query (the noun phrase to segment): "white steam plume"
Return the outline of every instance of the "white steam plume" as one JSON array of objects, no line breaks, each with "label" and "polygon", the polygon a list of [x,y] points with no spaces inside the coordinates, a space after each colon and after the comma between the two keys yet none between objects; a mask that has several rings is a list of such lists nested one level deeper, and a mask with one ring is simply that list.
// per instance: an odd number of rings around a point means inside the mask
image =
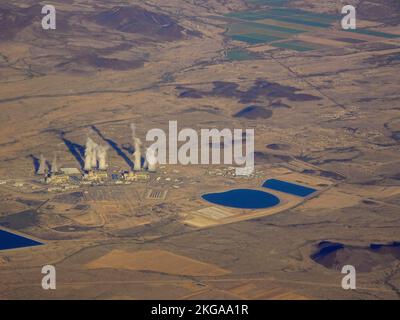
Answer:
[{"label": "white steam plume", "polygon": [[97,163],[96,154],[95,148],[96,150],[96,143],[89,137],[88,137],[86,142],[85,155],[84,171],[89,171],[94,167],[96,167]]},{"label": "white steam plume", "polygon": [[136,128],[135,124],[132,123],[130,126],[131,127],[132,135],[132,139],[134,146],[134,155],[133,153],[134,161],[134,170],[136,171],[140,171],[141,169],[141,149],[142,143],[140,139],[136,137]]},{"label": "white steam plume", "polygon": [[136,127],[134,123],[131,123],[130,127],[132,132],[132,141],[133,139],[133,142],[136,137]]},{"label": "white steam plume", "polygon": [[46,174],[47,166],[46,159],[41,153],[40,157],[39,168],[38,167],[37,173],[38,175],[42,175]]},{"label": "white steam plume", "polygon": [[107,161],[107,152],[109,148],[108,146],[104,146],[100,145],[101,146],[97,146],[97,152],[96,152],[98,160],[99,166],[99,170],[107,170],[108,166]]},{"label": "white steam plume", "polygon": [[55,153],[51,164],[51,173],[54,174],[58,173],[59,169],[58,168],[57,153],[56,155]]},{"label": "white steam plume", "polygon": [[134,157],[134,170],[136,171],[140,171],[141,169],[141,149],[142,143],[140,139],[138,138],[134,138],[134,150],[135,148]]},{"label": "white steam plume", "polygon": [[91,162],[91,166],[93,169],[97,168],[98,163],[97,159],[98,161],[98,149],[99,147],[97,143],[94,143],[93,146],[92,151]]},{"label": "white steam plume", "polygon": [[152,148],[148,148],[146,152],[146,161],[147,167],[149,172],[155,172],[157,168],[157,166],[158,160],[156,151]]}]

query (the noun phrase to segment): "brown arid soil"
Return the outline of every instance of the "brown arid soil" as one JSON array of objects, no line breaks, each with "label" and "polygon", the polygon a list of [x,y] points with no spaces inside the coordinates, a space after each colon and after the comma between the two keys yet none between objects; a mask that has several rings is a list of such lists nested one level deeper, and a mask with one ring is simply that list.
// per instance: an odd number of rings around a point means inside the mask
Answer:
[{"label": "brown arid soil", "polygon": [[[57,30],[43,30],[41,26],[41,3],[35,0],[0,2],[0,229],[41,242],[40,246],[0,251],[0,299],[245,299],[400,299],[400,277],[398,245],[400,222],[400,113],[400,18],[398,0],[352,0],[347,3],[357,5],[358,22],[364,33],[342,31],[339,18],[326,28],[310,25],[299,26],[296,20],[264,20],[280,35],[283,29],[299,28],[303,32],[290,34],[292,45],[307,43],[312,50],[296,50],[285,46],[287,39],[279,39],[269,43],[250,43],[231,38],[227,33],[233,18],[226,14],[266,9],[265,5],[247,0],[150,0],[146,1],[58,0],[50,1],[57,9]],[[233,175],[231,165],[161,165],[145,179],[127,182],[120,174],[133,168],[134,150],[130,125],[135,122],[137,136],[148,146],[145,137],[149,129],[158,128],[168,132],[168,121],[177,121],[179,129],[255,129],[255,174],[246,178]],[[222,207],[203,200],[201,195],[234,189],[266,190],[282,201],[275,207],[257,210]],[[108,147],[107,180],[99,183],[82,181],[87,136],[96,143]],[[342,0],[294,0],[286,3],[284,10],[304,10],[311,14],[339,14]],[[314,188],[316,193],[303,197],[261,187],[266,179],[277,179]],[[37,175],[42,155],[47,170],[55,157],[60,168],[70,172],[57,175],[61,182],[45,183],[43,175]],[[41,286],[41,267],[50,264],[57,268],[57,291],[44,291]],[[357,270],[357,290],[343,290],[341,268],[346,264],[354,264]],[[228,58],[233,49],[241,52],[239,58]]]}]

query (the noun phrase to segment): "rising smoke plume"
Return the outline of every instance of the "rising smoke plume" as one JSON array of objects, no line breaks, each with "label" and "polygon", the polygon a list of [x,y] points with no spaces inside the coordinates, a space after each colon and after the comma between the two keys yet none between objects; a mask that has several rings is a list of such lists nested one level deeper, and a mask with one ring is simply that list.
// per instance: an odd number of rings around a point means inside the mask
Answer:
[{"label": "rising smoke plume", "polygon": [[42,153],[40,156],[40,158],[39,167],[37,171],[38,176],[39,175],[43,175],[46,174],[47,168],[47,164],[46,159],[43,155]]},{"label": "rising smoke plume", "polygon": [[140,171],[141,169],[141,160],[142,162],[141,149],[142,143],[140,139],[139,138],[135,138],[134,141],[134,146],[135,150],[134,155],[134,170],[136,171]]},{"label": "rising smoke plume", "polygon": [[84,170],[86,171],[90,171],[91,169],[91,162],[92,152],[91,154],[92,148],[92,141],[88,136],[87,139],[85,149],[85,153]]},{"label": "rising smoke plume", "polygon": [[95,148],[96,150],[96,143],[89,137],[87,137],[86,145],[85,150],[85,158],[84,169],[85,171],[89,171],[94,167],[96,167],[97,163],[96,154]]},{"label": "rising smoke plume", "polygon": [[107,170],[108,166],[107,161],[107,152],[109,148],[109,146],[105,146],[101,145],[99,146],[97,146],[96,154],[98,159],[99,169],[100,170]]},{"label": "rising smoke plume", "polygon": [[94,143],[92,147],[92,149],[91,154],[92,152],[91,159],[91,168],[93,169],[97,168],[98,162],[98,149],[99,147],[97,143]]},{"label": "rising smoke plume", "polygon": [[99,145],[93,141],[89,136],[87,139],[85,153],[85,161],[84,170],[87,171],[94,169],[106,170],[108,168],[107,159],[107,152],[109,148],[108,146]]},{"label": "rising smoke plume", "polygon": [[134,146],[134,155],[133,153],[134,159],[134,170],[136,171],[140,171],[141,169],[141,163],[142,159],[141,150],[142,143],[140,139],[136,137],[136,126],[133,124],[131,124],[132,136],[132,138]]},{"label": "rising smoke plume", "polygon": [[155,172],[157,168],[158,158],[157,160],[157,155],[156,151],[152,148],[148,148],[146,152],[146,166],[149,172]]},{"label": "rising smoke plume", "polygon": [[131,123],[130,128],[131,128],[132,136],[132,137],[133,142],[136,137],[136,128],[135,124]]},{"label": "rising smoke plume", "polygon": [[54,174],[58,173],[59,169],[58,167],[57,154],[54,154],[54,155],[51,165],[51,173]]}]

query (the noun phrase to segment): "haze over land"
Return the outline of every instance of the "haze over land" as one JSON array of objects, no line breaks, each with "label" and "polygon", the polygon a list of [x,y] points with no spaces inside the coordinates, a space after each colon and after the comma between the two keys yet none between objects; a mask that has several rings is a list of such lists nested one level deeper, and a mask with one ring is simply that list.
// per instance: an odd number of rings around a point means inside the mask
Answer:
[{"label": "haze over land", "polygon": [[[42,2],[32,1],[10,1],[0,4],[0,144],[0,229],[29,238],[44,245],[3,251],[0,243],[0,299],[64,298],[105,299],[398,299],[400,294],[399,252],[400,164],[399,152],[400,134],[399,100],[400,64],[400,6],[397,0],[343,1],[204,0],[96,1],[85,0],[51,1],[57,10],[57,30],[42,30]],[[167,129],[170,120],[178,121],[179,128],[255,129],[255,174],[250,178],[236,177],[227,166],[200,165],[196,166],[166,165],[149,174],[148,179],[128,181],[121,171],[132,171],[134,147],[130,125],[135,122],[137,136],[144,140],[146,132],[153,128]],[[227,192],[234,189],[267,191],[280,199],[279,205],[257,210],[216,205],[203,200],[203,194]],[[86,144],[88,135],[100,146],[108,146],[106,179],[88,183],[82,178]],[[42,176],[36,175],[42,154],[48,167],[56,156],[59,168],[76,169],[77,173],[57,175],[59,184],[45,183]],[[315,192],[302,196],[263,186],[264,182],[272,179],[311,188]],[[345,3],[357,6],[358,30],[342,31],[340,10]],[[352,263],[358,271],[356,291],[344,291],[341,286],[341,266]],[[44,291],[41,286],[41,268],[49,263],[57,268],[57,291]]]}]

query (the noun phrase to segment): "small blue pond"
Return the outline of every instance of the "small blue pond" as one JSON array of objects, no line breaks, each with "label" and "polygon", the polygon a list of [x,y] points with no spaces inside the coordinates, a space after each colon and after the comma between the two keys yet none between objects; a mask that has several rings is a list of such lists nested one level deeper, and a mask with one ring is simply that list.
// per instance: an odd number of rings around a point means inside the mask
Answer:
[{"label": "small blue pond", "polygon": [[306,197],[316,192],[318,190],[296,184],[283,181],[274,179],[271,179],[264,182],[263,187],[282,192],[302,197]]},{"label": "small blue pond", "polygon": [[280,199],[271,194],[262,191],[247,189],[238,189],[232,190],[226,192],[206,194],[202,196],[203,199],[214,204],[220,205],[228,207],[244,209],[256,209],[269,208],[275,206],[280,203]]},{"label": "small blue pond", "polygon": [[3,230],[0,230],[0,250],[4,250],[21,248],[42,245],[42,243],[14,234],[11,233]]}]

